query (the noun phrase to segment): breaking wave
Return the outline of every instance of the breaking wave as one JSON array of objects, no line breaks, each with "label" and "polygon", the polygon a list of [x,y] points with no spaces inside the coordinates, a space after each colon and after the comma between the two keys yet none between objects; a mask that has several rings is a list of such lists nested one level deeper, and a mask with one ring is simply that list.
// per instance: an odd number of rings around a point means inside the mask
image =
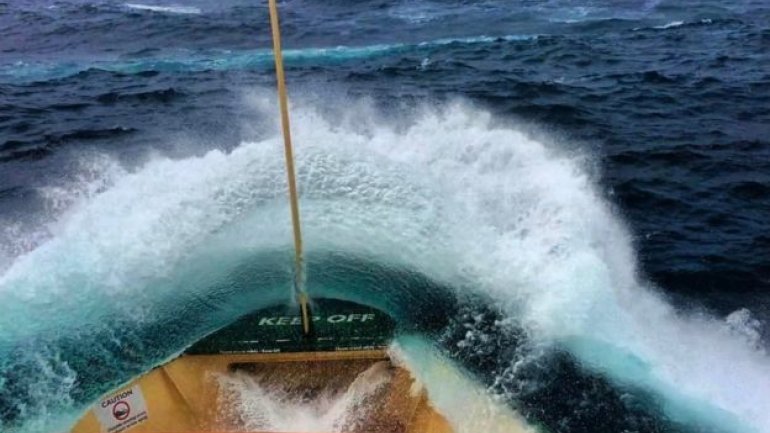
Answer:
[{"label": "breaking wave", "polygon": [[673,21],[663,25],[654,27],[657,29],[666,29],[670,28],[679,27],[683,25],[685,21]]},{"label": "breaking wave", "polygon": [[125,3],[125,6],[130,9],[144,11],[156,12],[160,13],[181,14],[200,14],[201,10],[197,7],[176,5],[174,6],[164,6],[150,5],[131,3]]},{"label": "breaking wave", "polygon": [[[750,313],[737,313],[728,321],[676,311],[638,274],[630,236],[610,204],[600,194],[587,157],[498,121],[486,112],[464,104],[415,111],[410,121],[389,125],[367,104],[351,102],[343,113],[332,119],[312,108],[296,106],[294,122],[303,221],[309,266],[308,285],[311,295],[335,297],[367,303],[390,312],[411,334],[422,332],[412,324],[439,307],[479,299],[498,314],[495,324],[517,326],[534,346],[564,350],[585,370],[599,374],[618,386],[639,389],[652,395],[666,420],[711,431],[770,432],[770,364],[767,353],[750,339]],[[288,301],[291,276],[291,245],[281,141],[277,137],[243,144],[229,153],[215,150],[202,156],[178,160],[155,158],[134,172],[111,173],[110,185],[68,206],[50,226],[50,239],[13,258],[0,276],[0,385],[0,425],[7,431],[45,431],[65,428],[102,392],[175,354],[201,336],[254,308]],[[441,389],[444,378],[429,367],[433,354],[408,338],[402,341],[410,366],[428,389]],[[492,352],[498,341],[470,325],[457,345]],[[515,373],[521,359],[509,358],[511,377],[493,377],[493,382],[522,380]],[[457,404],[448,392],[438,393],[446,408]],[[267,117],[274,111],[271,100],[259,99]],[[516,402],[516,396],[500,392],[494,401]],[[475,381],[483,396],[485,384]],[[458,373],[464,381],[474,376]]]},{"label": "breaking wave", "polygon": [[[273,62],[272,51],[266,49],[241,51],[221,50],[208,50],[202,53],[150,58],[133,58],[129,60],[70,61],[62,63],[47,63],[19,62],[0,66],[0,81],[4,78],[15,82],[40,81],[65,78],[86,71],[94,69],[120,73],[133,74],[152,71],[169,72],[185,72],[272,68]],[[370,59],[408,53],[427,53],[451,45],[479,45],[503,42],[509,42],[534,39],[538,36],[521,35],[481,36],[458,38],[444,38],[412,44],[401,43],[391,44],[377,44],[365,46],[342,46],[295,49],[285,49],[283,53],[288,66],[300,66],[320,64],[333,64],[355,60]]]}]

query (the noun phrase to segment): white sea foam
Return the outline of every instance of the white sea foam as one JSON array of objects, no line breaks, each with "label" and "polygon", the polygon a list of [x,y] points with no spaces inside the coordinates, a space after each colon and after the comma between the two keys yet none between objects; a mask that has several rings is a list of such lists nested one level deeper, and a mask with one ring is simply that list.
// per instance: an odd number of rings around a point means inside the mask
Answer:
[{"label": "white sea foam", "polygon": [[658,26],[653,27],[659,29],[667,29],[672,28],[679,27],[685,24],[684,21],[673,21],[666,24]]},{"label": "white sea foam", "polygon": [[415,336],[402,336],[390,351],[391,358],[406,367],[418,381],[415,386],[425,386],[432,404],[448,421],[456,433],[475,433],[479,432],[496,433],[537,433],[541,431],[527,424],[522,417],[494,396],[490,395],[485,388],[472,380],[459,368],[450,361],[440,356],[428,342]]},{"label": "white sea foam", "polygon": [[161,13],[178,14],[200,14],[201,10],[197,7],[176,5],[168,6],[151,5],[132,3],[124,3],[125,6],[130,9],[148,11]]},{"label": "white sea foam", "polygon": [[297,395],[287,391],[280,384],[260,383],[260,378],[246,373],[235,373],[219,376],[218,381],[222,389],[219,418],[226,424],[236,419],[239,427],[248,431],[323,432],[340,432],[354,431],[359,421],[365,419],[368,413],[372,410],[370,397],[374,396],[390,379],[391,373],[386,363],[379,361],[357,376],[344,391],[320,389],[312,400],[308,401],[305,395]]}]

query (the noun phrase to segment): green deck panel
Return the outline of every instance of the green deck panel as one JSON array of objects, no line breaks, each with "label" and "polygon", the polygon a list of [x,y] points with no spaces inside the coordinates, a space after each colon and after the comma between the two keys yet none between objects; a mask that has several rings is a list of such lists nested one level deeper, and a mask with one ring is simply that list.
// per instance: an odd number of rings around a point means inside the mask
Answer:
[{"label": "green deck panel", "polygon": [[312,322],[312,335],[309,339],[302,335],[302,327],[298,306],[276,306],[251,313],[202,339],[187,350],[187,354],[258,353],[359,350],[385,348],[392,340],[395,330],[395,322],[386,314],[373,308],[350,302],[330,299],[314,299],[311,304]]}]

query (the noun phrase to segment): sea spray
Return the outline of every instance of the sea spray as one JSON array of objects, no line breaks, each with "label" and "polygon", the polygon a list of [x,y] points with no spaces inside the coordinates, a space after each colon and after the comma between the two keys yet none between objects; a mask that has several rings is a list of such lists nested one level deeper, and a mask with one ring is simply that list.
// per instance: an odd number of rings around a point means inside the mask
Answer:
[{"label": "sea spray", "polygon": [[[770,404],[770,367],[767,358],[719,320],[677,312],[637,275],[630,236],[583,167],[584,156],[567,153],[500,122],[482,110],[463,103],[416,111],[414,120],[390,126],[370,110],[348,113],[343,122],[331,122],[315,109],[295,105],[294,123],[303,217],[309,258],[335,254],[418,275],[453,291],[458,299],[471,292],[493,302],[506,320],[518,322],[532,340],[566,346],[583,367],[607,376],[611,381],[643,388],[670,402],[667,414],[675,419],[682,410],[684,423],[718,424],[729,431],[737,421],[765,433],[770,422],[764,409]],[[105,190],[68,207],[60,217],[56,234],[30,251],[15,257],[0,277],[0,353],[5,359],[0,376],[15,387],[0,390],[4,421],[14,431],[46,431],[66,428],[61,419],[73,420],[90,400],[144,368],[161,362],[207,332],[252,309],[287,301],[290,273],[290,235],[279,139],[245,143],[231,152],[212,151],[203,156],[177,160],[156,158],[134,171],[120,176]],[[363,284],[345,284],[344,270],[321,276],[340,285],[313,284],[314,274],[308,274],[311,296],[333,295],[361,301],[366,299],[396,315],[406,304],[434,310],[433,294],[394,283],[388,293],[376,290],[380,280],[397,274],[375,273]],[[21,361],[39,355],[57,364],[53,378],[40,374],[25,378],[13,374]],[[59,391],[61,397],[36,407],[26,404],[41,386]],[[110,344],[140,348],[128,363]],[[79,361],[87,352],[107,368],[98,371]],[[46,351],[33,345],[18,349],[23,341],[46,341]],[[56,387],[74,372],[78,379],[71,387]],[[647,366],[641,375],[635,365]]]}]

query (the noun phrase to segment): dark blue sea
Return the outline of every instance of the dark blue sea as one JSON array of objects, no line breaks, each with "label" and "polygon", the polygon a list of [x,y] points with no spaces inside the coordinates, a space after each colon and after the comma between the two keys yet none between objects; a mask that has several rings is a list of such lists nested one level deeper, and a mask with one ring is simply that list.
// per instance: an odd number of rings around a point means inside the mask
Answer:
[{"label": "dark blue sea", "polygon": [[[305,236],[309,294],[366,303],[390,313],[399,324],[398,348],[458,431],[494,431],[485,412],[464,414],[468,407],[498,406],[542,433],[681,432],[770,433],[770,4],[762,0],[456,0],[288,0],[279,2]],[[0,432],[65,432],[101,394],[177,354],[199,338],[256,308],[291,302],[292,244],[266,0],[0,0]],[[473,384],[474,391],[431,373],[437,362]]]}]

